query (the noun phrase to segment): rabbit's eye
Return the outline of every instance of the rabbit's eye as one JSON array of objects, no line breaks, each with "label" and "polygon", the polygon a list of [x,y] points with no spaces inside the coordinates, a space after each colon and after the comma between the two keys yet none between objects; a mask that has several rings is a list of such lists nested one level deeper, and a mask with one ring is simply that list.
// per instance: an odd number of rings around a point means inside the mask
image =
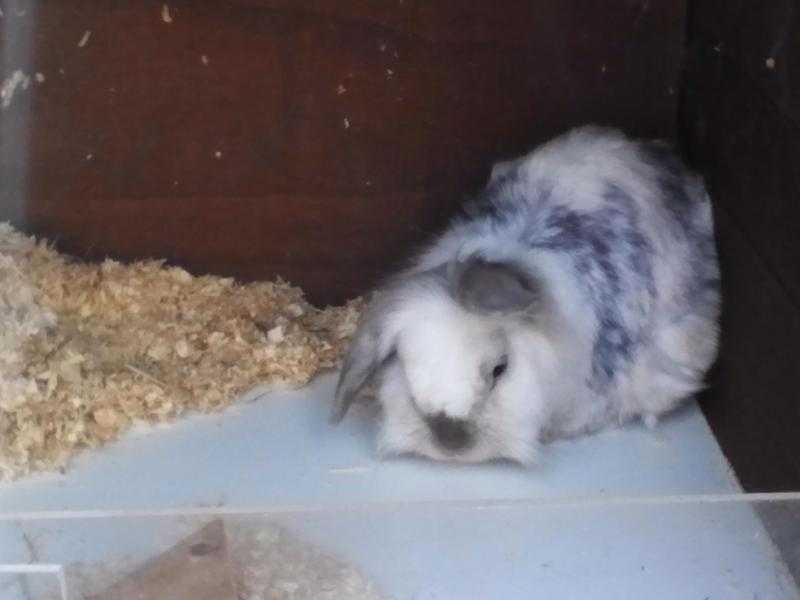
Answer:
[{"label": "rabbit's eye", "polygon": [[493,368],[492,372],[492,376],[495,381],[504,374],[507,368],[507,361],[503,360],[503,361],[499,363]]}]

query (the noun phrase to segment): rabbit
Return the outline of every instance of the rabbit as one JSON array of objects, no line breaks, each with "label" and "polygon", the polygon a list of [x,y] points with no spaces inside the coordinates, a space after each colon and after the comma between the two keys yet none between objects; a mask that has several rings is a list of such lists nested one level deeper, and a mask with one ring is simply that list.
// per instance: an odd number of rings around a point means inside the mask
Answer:
[{"label": "rabbit", "polygon": [[543,444],[556,439],[574,437],[639,419],[652,429],[660,417],[705,386],[704,378],[717,356],[720,283],[710,198],[700,177],[688,170],[665,141],[631,139],[617,129],[587,125],[566,132],[520,158],[494,165],[485,189],[467,203],[444,231],[372,295],[347,350],[336,389],[330,421],[339,423],[353,403],[372,388],[380,409],[378,451],[381,456],[416,455],[435,460],[460,462],[507,461],[527,465],[537,462]]}]

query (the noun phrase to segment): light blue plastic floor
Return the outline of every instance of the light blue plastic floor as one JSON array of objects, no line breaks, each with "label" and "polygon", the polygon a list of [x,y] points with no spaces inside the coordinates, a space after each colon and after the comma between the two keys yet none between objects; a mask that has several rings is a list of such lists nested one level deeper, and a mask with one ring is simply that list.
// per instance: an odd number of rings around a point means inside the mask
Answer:
[{"label": "light blue plastic floor", "polygon": [[[374,448],[375,423],[357,413],[335,428],[326,421],[335,378],[328,374],[302,390],[247,399],[219,415],[190,417],[168,427],[138,430],[110,447],[81,455],[65,475],[44,475],[0,487],[0,564],[0,598],[39,600],[91,588],[86,569],[82,580],[70,579],[76,565],[89,565],[109,581],[177,543],[214,515],[223,516],[232,532],[279,526],[294,538],[356,568],[388,598],[688,599],[775,600],[800,598],[753,509],[754,502],[771,498],[743,497],[700,411],[691,404],[650,431],[638,424],[573,441],[559,442],[546,447],[539,466],[527,469],[510,465],[455,466],[410,459],[378,461]],[[789,495],[781,501],[800,502]]]}]

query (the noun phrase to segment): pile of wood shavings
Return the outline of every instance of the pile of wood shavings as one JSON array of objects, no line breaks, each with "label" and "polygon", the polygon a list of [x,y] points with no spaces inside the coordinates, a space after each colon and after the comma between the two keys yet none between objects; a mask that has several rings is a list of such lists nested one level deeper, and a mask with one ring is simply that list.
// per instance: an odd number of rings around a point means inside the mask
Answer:
[{"label": "pile of wood shavings", "polygon": [[335,367],[356,325],[363,302],[359,298],[342,307],[319,310],[306,303],[300,290],[281,281],[239,285],[230,279],[208,276],[197,277],[154,260],[125,266],[110,260],[100,264],[80,264],[54,251],[44,242],[22,235],[6,224],[0,224],[0,480],[17,477],[33,471],[63,468],[74,453],[113,440],[136,421],[165,422],[189,411],[216,411],[232,403],[240,394],[262,383],[294,387],[305,384],[319,371]]}]

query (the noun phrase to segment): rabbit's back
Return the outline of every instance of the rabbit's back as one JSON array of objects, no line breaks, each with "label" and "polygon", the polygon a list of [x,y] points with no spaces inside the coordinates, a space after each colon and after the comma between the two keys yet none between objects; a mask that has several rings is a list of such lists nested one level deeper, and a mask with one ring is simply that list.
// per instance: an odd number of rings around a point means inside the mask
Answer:
[{"label": "rabbit's back", "polygon": [[571,361],[585,370],[579,374],[586,391],[580,401],[596,404],[591,416],[577,416],[566,429],[601,425],[597,421],[639,414],[658,415],[701,387],[704,375],[716,355],[719,302],[719,279],[710,202],[701,180],[687,170],[669,148],[661,143],[630,140],[617,131],[586,126],[567,133],[518,160],[497,165],[484,192],[465,207],[465,214],[419,259],[419,271],[462,255],[477,254],[496,259],[513,258],[544,274],[554,290],[569,289],[556,301],[584,307],[584,314],[574,316],[581,335],[565,340],[590,339],[584,348],[575,348],[575,353],[587,352],[586,361]]}]

